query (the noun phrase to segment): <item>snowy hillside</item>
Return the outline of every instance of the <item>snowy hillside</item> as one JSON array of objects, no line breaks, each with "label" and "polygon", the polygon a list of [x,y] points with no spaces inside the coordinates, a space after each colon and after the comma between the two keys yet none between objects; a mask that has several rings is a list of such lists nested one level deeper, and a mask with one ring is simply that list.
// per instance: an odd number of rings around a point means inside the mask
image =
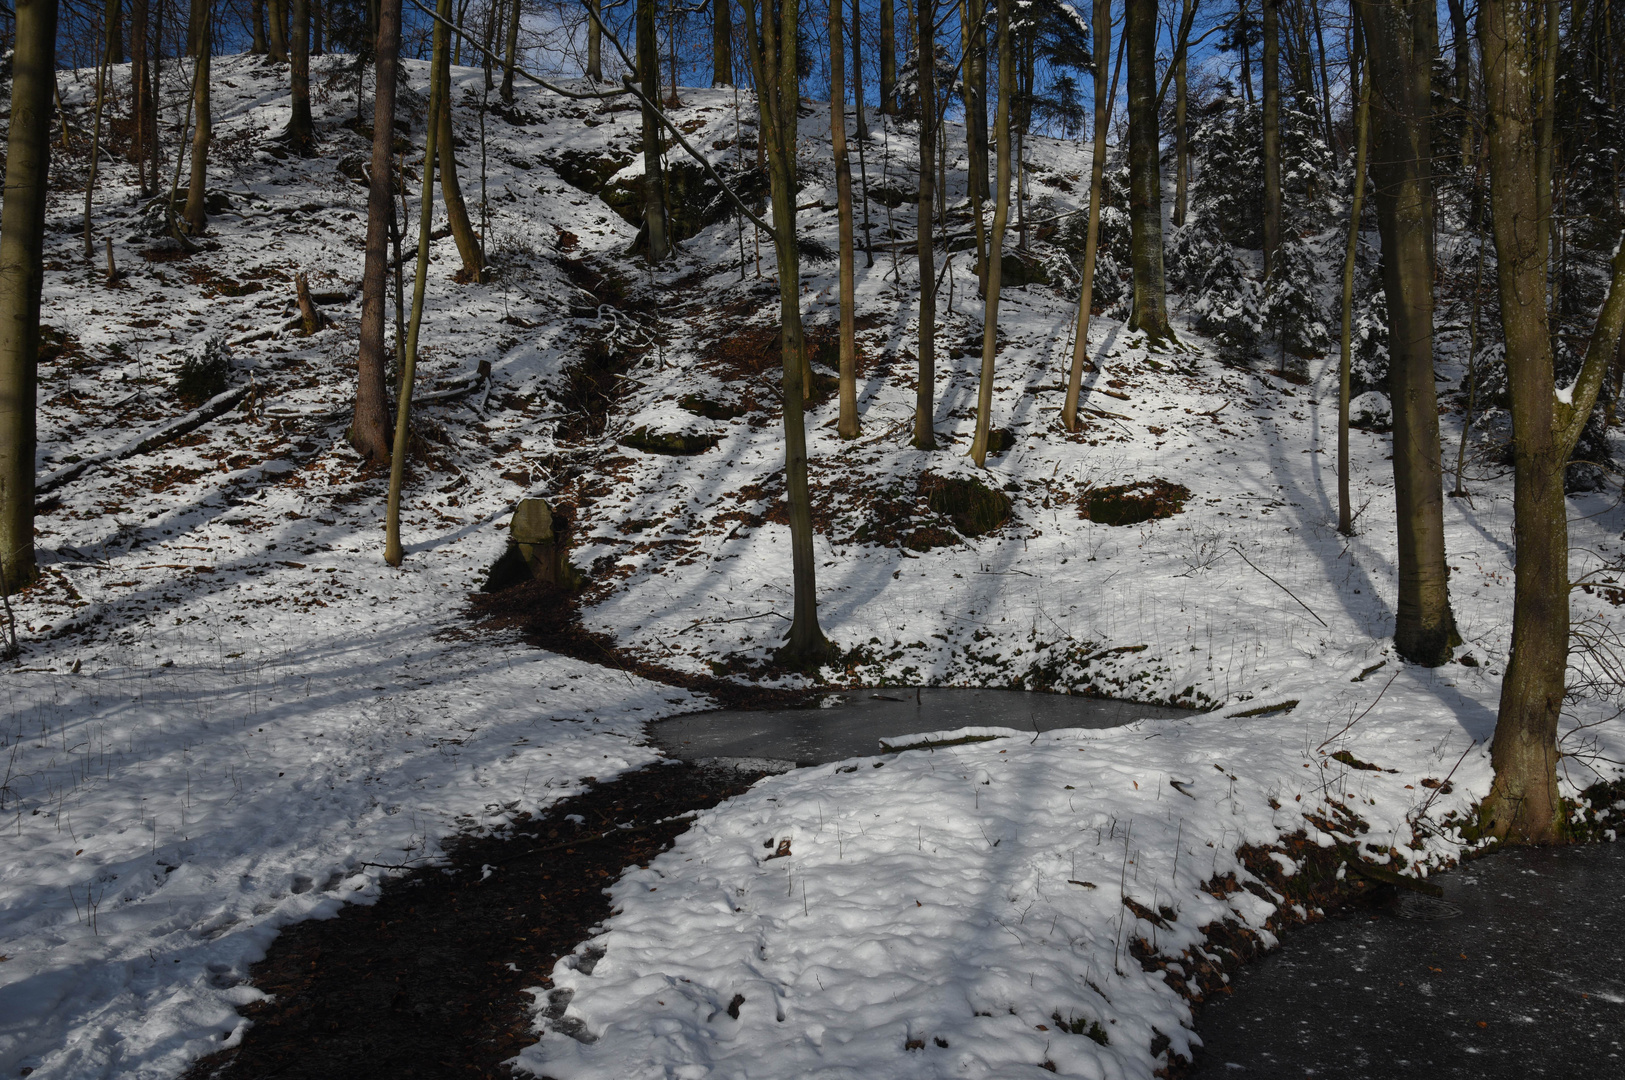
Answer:
[{"label": "snowy hillside", "polygon": [[[63,158],[50,212],[44,320],[53,330],[40,370],[41,583],[11,605],[25,653],[6,679],[0,753],[0,1072],[46,1077],[166,1077],[243,1036],[249,970],[282,926],[375,897],[389,868],[432,858],[455,830],[492,827],[654,758],[644,721],[706,706],[706,678],[807,685],[769,663],[790,609],[771,250],[724,213],[655,273],[625,254],[637,230],[589,188],[637,179],[637,113],[521,87],[513,109],[480,119],[481,72],[455,70],[461,182],[478,225],[483,167],[491,284],[457,284],[450,236],[433,242],[400,570],[381,560],[384,474],[363,467],[345,439],[354,384],[368,151],[343,56],[313,60],[320,155],[290,158],[270,140],[287,122],[286,69],[246,56],[217,58],[208,250],[183,258],[155,240],[130,165],[103,165],[96,198],[97,259],[85,262],[80,231],[86,153]],[[844,655],[819,683],[1016,686],[1210,708],[1198,718],[989,742],[776,776],[702,816],[670,853],[617,882],[604,934],[545,978],[574,997],[537,1017],[538,1042],[520,1061],[543,1076],[1148,1076],[1199,1041],[1182,987],[1220,978],[1205,933],[1228,918],[1265,940],[1297,913],[1252,852],[1297,833],[1423,874],[1458,857],[1460,834],[1438,823],[1482,796],[1511,610],[1511,476],[1487,464],[1445,511],[1459,662],[1426,671],[1392,655],[1394,526],[1387,436],[1353,432],[1358,537],[1335,532],[1335,357],[1310,361],[1307,382],[1217,356],[1175,314],[1186,348],[1151,354],[1112,318],[1093,320],[1082,432],[1058,424],[1076,289],[1035,283],[1004,291],[994,421],[1012,440],[983,473],[968,461],[981,311],[964,254],[942,282],[937,395],[938,452],[911,449],[916,296],[912,246],[913,135],[878,123],[865,150],[874,266],[858,260],[860,438],[841,440],[830,389],[807,410],[821,625]],[[573,563],[587,576],[580,626],[619,647],[614,667],[536,649],[519,630],[480,626],[471,604],[524,496],[544,496],[569,514]],[[803,309],[815,347],[834,341],[836,216],[826,107],[802,119]],[[749,99],[696,88],[673,118],[729,177],[748,171],[755,150]],[[242,404],[151,452],[125,452],[191,410],[173,390],[182,362],[220,338]],[[1035,137],[1028,148],[1035,220],[1082,206],[1089,162],[1084,147]],[[1574,575],[1619,557],[1625,517],[1610,494],[1571,498]],[[967,477],[1009,497],[1009,522],[973,536],[930,493]],[[1621,735],[1599,726],[1569,740],[1568,794],[1614,774]],[[295,273],[305,272],[331,325],[306,339],[292,326]],[[410,61],[408,170],[420,172],[426,66]],[[1618,589],[1574,593],[1576,619],[1617,617]],[[950,124],[949,204],[963,202],[963,141]],[[1614,714],[1610,700],[1579,697],[1566,721],[1573,728]],[[1031,265],[1055,274],[1061,257],[1035,223]],[[1112,525],[1113,509],[1144,496],[1160,516]],[[70,110],[93,92],[83,71],[61,79]],[[795,855],[770,863],[762,841],[787,836]],[[1464,332],[1442,326],[1441,354],[1459,353]],[[102,237],[123,275],[106,281]]]}]

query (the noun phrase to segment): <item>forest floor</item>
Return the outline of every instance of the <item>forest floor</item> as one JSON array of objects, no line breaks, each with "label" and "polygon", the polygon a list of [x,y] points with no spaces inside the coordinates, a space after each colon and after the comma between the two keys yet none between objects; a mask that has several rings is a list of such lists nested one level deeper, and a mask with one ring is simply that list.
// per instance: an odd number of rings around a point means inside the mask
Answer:
[{"label": "forest floor", "polygon": [[[264,992],[248,976],[282,928],[377,900],[386,876],[448,858],[449,839],[510,832],[592,785],[656,762],[645,724],[737,694],[883,684],[1010,686],[1184,704],[1210,710],[1192,718],[976,743],[775,775],[699,814],[669,851],[607,885],[613,913],[551,969],[520,968],[537,999],[520,1067],[549,1077],[1149,1075],[1199,1046],[1190,1002],[1223,983],[1226,957],[1305,917],[1353,859],[1424,877],[1466,851],[1456,821],[1489,786],[1488,744],[1511,623],[1511,477],[1490,449],[1473,451],[1468,498],[1446,503],[1453,604],[1465,644],[1444,668],[1416,669],[1392,655],[1395,532],[1386,435],[1352,433],[1357,536],[1335,532],[1335,362],[1319,357],[1289,376],[1206,348],[1175,311],[1185,347],[1153,353],[1109,317],[1091,327],[1084,430],[1069,436],[1057,422],[1075,304],[1070,289],[1029,283],[1004,292],[994,413],[1011,444],[980,471],[968,461],[980,325],[962,254],[944,280],[936,391],[939,451],[913,450],[915,267],[881,245],[908,237],[915,145],[906,125],[880,127],[865,149],[875,266],[858,265],[861,437],[840,440],[828,378],[807,410],[822,625],[842,656],[811,679],[772,665],[791,597],[774,338],[777,297],[749,230],[711,223],[656,273],[625,254],[637,231],[588,188],[637,179],[635,113],[522,88],[515,108],[480,119],[481,73],[456,72],[462,182],[478,221],[483,166],[491,283],[456,283],[452,240],[433,243],[401,569],[381,561],[384,479],[345,442],[356,349],[368,147],[348,58],[315,61],[320,155],[290,158],[274,141],[288,118],[285,67],[225,56],[215,64],[214,207],[205,251],[183,257],[160,242],[129,165],[105,162],[94,200],[96,245],[111,239],[121,278],[82,254],[84,146],[60,156],[49,222],[39,416],[41,582],[11,604],[24,654],[6,673],[0,758],[0,1073],[41,1077],[172,1077],[209,1052],[239,1045]],[[518,498],[544,495],[566,514],[582,595],[537,598],[533,613],[474,602]],[[824,375],[836,319],[834,199],[825,111],[803,117],[804,310]],[[1615,777],[1623,746],[1611,687],[1587,692],[1583,654],[1565,724],[1564,793]],[[184,360],[222,351],[240,404],[175,440],[139,447],[190,412],[175,387]],[[1037,137],[1028,146],[1034,220],[1076,208],[1086,193],[1087,151]],[[1625,514],[1606,490],[1571,498],[1574,575],[1619,563]],[[674,119],[733,176],[742,156],[732,93],[688,89]],[[1465,332],[1445,305],[1438,334],[1445,437],[1454,445]],[[1009,499],[1009,519],[986,533],[943,499],[973,480]],[[1625,594],[1608,578],[1574,594],[1576,621],[1604,640]],[[309,338],[292,329],[294,273],[306,272],[330,325]],[[409,61],[408,132],[419,147],[425,68]],[[63,72],[63,101],[82,119],[92,78]],[[181,116],[181,78],[168,72],[165,134]],[[1033,264],[1054,269],[1056,254],[1033,227]],[[964,162],[948,161],[951,202],[962,203]]]}]

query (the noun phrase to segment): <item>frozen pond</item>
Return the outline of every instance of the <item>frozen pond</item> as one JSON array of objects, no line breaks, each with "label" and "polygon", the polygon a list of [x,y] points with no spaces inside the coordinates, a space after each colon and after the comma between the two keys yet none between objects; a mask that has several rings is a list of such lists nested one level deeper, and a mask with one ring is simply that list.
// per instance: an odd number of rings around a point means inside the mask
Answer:
[{"label": "frozen pond", "polygon": [[1293,931],[1275,953],[1239,972],[1232,994],[1216,996],[1198,1012],[1197,1029],[1206,1044],[1198,1076],[1236,1080],[1315,1077],[1327,1080],[1418,1077],[1500,1078],[1625,1076],[1625,851],[1617,843],[1514,852],[1492,856],[1430,879],[1445,890],[1442,901],[1407,893],[1394,898],[1388,908]]},{"label": "frozen pond", "polygon": [[1148,718],[1165,718],[1196,715],[1189,710],[1114,700],[1018,691],[952,688],[884,688],[847,691],[822,696],[816,705],[799,708],[754,711],[734,710],[689,714],[650,724],[651,737],[665,752],[678,759],[749,758],[811,765],[882,753],[881,739],[978,726],[1042,732],[1060,728],[1109,728]]}]

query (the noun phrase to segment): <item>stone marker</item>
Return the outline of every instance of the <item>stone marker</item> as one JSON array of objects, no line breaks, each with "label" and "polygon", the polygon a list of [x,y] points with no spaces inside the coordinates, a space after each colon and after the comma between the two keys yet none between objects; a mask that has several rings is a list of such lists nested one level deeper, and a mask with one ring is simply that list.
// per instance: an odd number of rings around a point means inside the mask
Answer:
[{"label": "stone marker", "polygon": [[558,560],[556,554],[552,511],[545,499],[531,498],[519,502],[510,524],[510,541],[515,547],[534,579],[556,584],[558,577]]}]

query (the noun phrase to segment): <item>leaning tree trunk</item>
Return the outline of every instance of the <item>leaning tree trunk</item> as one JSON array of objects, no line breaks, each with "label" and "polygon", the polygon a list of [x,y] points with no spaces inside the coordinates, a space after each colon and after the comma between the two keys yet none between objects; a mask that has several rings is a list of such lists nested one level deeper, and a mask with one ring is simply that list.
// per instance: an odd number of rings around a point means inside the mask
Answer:
[{"label": "leaning tree trunk", "polygon": [[880,111],[885,114],[895,114],[897,110],[895,8],[893,0],[880,0],[879,26],[880,98]]},{"label": "leaning tree trunk", "polygon": [[433,163],[439,154],[438,139],[442,126],[434,122],[449,95],[449,86],[444,75],[449,74],[448,22],[451,14],[451,0],[439,0],[433,35],[433,45],[420,206],[419,239],[408,332],[403,350],[386,510],[385,562],[391,566],[399,566],[405,557],[399,528],[405,466],[410,444],[410,411],[428,271],[433,202]]},{"label": "leaning tree trunk", "polygon": [[[839,409],[837,431],[844,438],[855,438],[859,433],[856,399],[855,289],[852,183],[845,127],[845,84],[842,0],[830,0],[829,24],[830,44],[831,131],[837,194],[839,265]],[[726,7],[726,0],[714,0],[721,6]]]},{"label": "leaning tree trunk", "polygon": [[1278,0],[1262,0],[1263,14],[1263,134],[1264,182],[1263,255],[1265,276],[1267,280],[1274,267],[1281,240],[1282,218],[1281,161],[1279,126],[1280,113]]},{"label": "leaning tree trunk", "polygon": [[807,468],[803,380],[805,340],[801,321],[799,259],[796,243],[796,165],[798,89],[797,64],[797,4],[784,1],[776,10],[772,0],[763,3],[759,39],[750,0],[743,7],[757,85],[761,129],[769,170],[781,313],[782,408],[785,431],[786,488],[791,536],[793,587],[793,614],[786,644],[779,654],[784,661],[803,667],[816,666],[835,651],[818,625],[816,606],[816,570]]},{"label": "leaning tree trunk", "polygon": [[[1337,422],[1338,531],[1345,536],[1353,536],[1353,515],[1350,490],[1350,404],[1352,373],[1351,350],[1355,274],[1365,187],[1368,143],[1370,90],[1369,65],[1361,65],[1355,125],[1356,149],[1350,217],[1342,281],[1338,414]],[[1361,40],[1357,24],[1354,28],[1356,57],[1359,52]]]},{"label": "leaning tree trunk", "polygon": [[[919,168],[916,240],[919,284],[919,316],[918,320],[916,401],[912,444],[920,450],[935,449],[934,419],[936,298],[936,279],[933,238],[935,163],[937,124],[923,121],[919,127]],[[921,95],[929,100],[935,101],[934,70],[930,64],[921,68]],[[934,15],[934,0],[920,0],[928,18]]]},{"label": "leaning tree trunk", "polygon": [[[514,75],[517,64],[518,41],[523,3],[519,0],[510,0],[511,6],[506,27],[505,52],[500,98],[504,104],[511,105],[514,100]],[[597,24],[589,15],[589,43],[594,47],[597,43]],[[589,58],[589,76],[596,81],[598,76],[595,72],[597,56],[592,54]]]},{"label": "leaning tree trunk", "polygon": [[310,15],[309,0],[291,0],[292,17],[291,38],[291,114],[286,133],[286,139],[290,149],[302,157],[313,156],[315,148],[315,134],[310,102],[310,86],[309,71]]},{"label": "leaning tree trunk", "polygon": [[1426,21],[1407,0],[1372,0],[1360,8],[1368,57],[1374,124],[1371,171],[1383,254],[1383,275],[1390,330],[1390,386],[1393,416],[1393,457],[1398,535],[1398,595],[1395,643],[1401,657],[1432,667],[1447,662],[1458,639],[1449,600],[1443,521],[1441,449],[1433,359],[1433,205],[1430,132],[1430,58]]},{"label": "leaning tree trunk", "polygon": [[[712,45],[713,87],[732,87],[733,81],[731,44],[732,40],[731,6],[730,0],[713,0]],[[831,46],[836,52],[840,51],[839,43]]]},{"label": "leaning tree trunk", "polygon": [[[654,0],[636,0],[638,76],[644,100],[642,106],[642,136],[645,173],[642,186],[645,254],[650,263],[663,262],[670,253],[665,206],[665,188],[661,162],[661,128],[657,112],[660,90]],[[764,35],[769,16],[764,12]]]},{"label": "leaning tree trunk", "polygon": [[1546,293],[1546,223],[1540,213],[1540,120],[1532,71],[1537,71],[1532,0],[1481,0],[1478,23],[1488,109],[1491,210],[1513,427],[1515,583],[1511,654],[1503,681],[1491,758],[1495,774],[1490,793],[1479,808],[1486,833],[1511,843],[1552,843],[1563,838],[1565,827],[1556,776],[1557,736],[1569,648],[1569,601],[1567,509],[1563,484],[1566,461],[1588,419],[1625,322],[1625,236],[1614,253],[1611,284],[1577,380],[1561,398],[1556,392]]},{"label": "leaning tree trunk", "polygon": [[42,261],[50,160],[50,124],[55,94],[56,0],[16,0],[10,124],[7,138],[4,197],[0,204],[0,594],[9,595],[32,584],[37,576],[34,548],[34,493],[36,438],[36,373],[43,274]]},{"label": "leaning tree trunk", "polygon": [[1063,424],[1067,431],[1078,431],[1077,412],[1081,390],[1082,373],[1087,356],[1088,337],[1092,308],[1092,291],[1097,258],[1101,202],[1103,197],[1106,144],[1111,104],[1108,98],[1106,69],[1111,47],[1110,0],[1094,0],[1093,19],[1097,58],[1094,68],[1094,125],[1089,204],[1084,262],[1078,312],[1066,394],[1062,415]]},{"label": "leaning tree trunk", "polygon": [[267,0],[267,12],[269,32],[268,52],[273,61],[285,63],[289,61],[289,53],[286,15],[288,0]]},{"label": "leaning tree trunk", "polygon": [[194,8],[203,8],[197,43],[194,82],[194,105],[196,112],[187,202],[183,214],[190,233],[195,236],[203,233],[207,224],[206,199],[208,150],[212,139],[210,84],[210,63],[212,51],[212,6],[210,0],[193,0]]},{"label": "leaning tree trunk", "polygon": [[1162,199],[1156,68],[1157,0],[1127,0],[1124,30],[1127,44],[1128,82],[1131,253],[1133,276],[1133,302],[1129,327],[1143,332],[1152,345],[1175,339],[1167,314],[1162,232]]},{"label": "leaning tree trunk", "polygon": [[1014,90],[1014,64],[1011,37],[1010,0],[997,0],[998,98],[995,123],[996,155],[995,208],[989,244],[986,295],[984,302],[981,366],[974,437],[968,454],[979,467],[984,467],[988,448],[997,344],[998,317],[1002,272],[1002,252],[1009,214],[1011,170],[1011,100]]},{"label": "leaning tree trunk", "polygon": [[472,226],[460,185],[456,163],[451,111],[450,47],[435,54],[435,60],[440,70],[441,92],[439,110],[438,159],[443,198],[445,202],[448,222],[462,262],[462,269],[457,279],[471,283],[484,282],[484,257],[481,238]]},{"label": "leaning tree trunk", "polygon": [[376,74],[372,156],[368,203],[368,219],[362,291],[363,295],[355,407],[350,442],[362,457],[377,463],[388,459],[390,453],[386,388],[387,354],[385,335],[389,258],[390,226],[394,218],[392,157],[396,90],[396,69],[400,46],[402,0],[379,0],[376,48]]}]

